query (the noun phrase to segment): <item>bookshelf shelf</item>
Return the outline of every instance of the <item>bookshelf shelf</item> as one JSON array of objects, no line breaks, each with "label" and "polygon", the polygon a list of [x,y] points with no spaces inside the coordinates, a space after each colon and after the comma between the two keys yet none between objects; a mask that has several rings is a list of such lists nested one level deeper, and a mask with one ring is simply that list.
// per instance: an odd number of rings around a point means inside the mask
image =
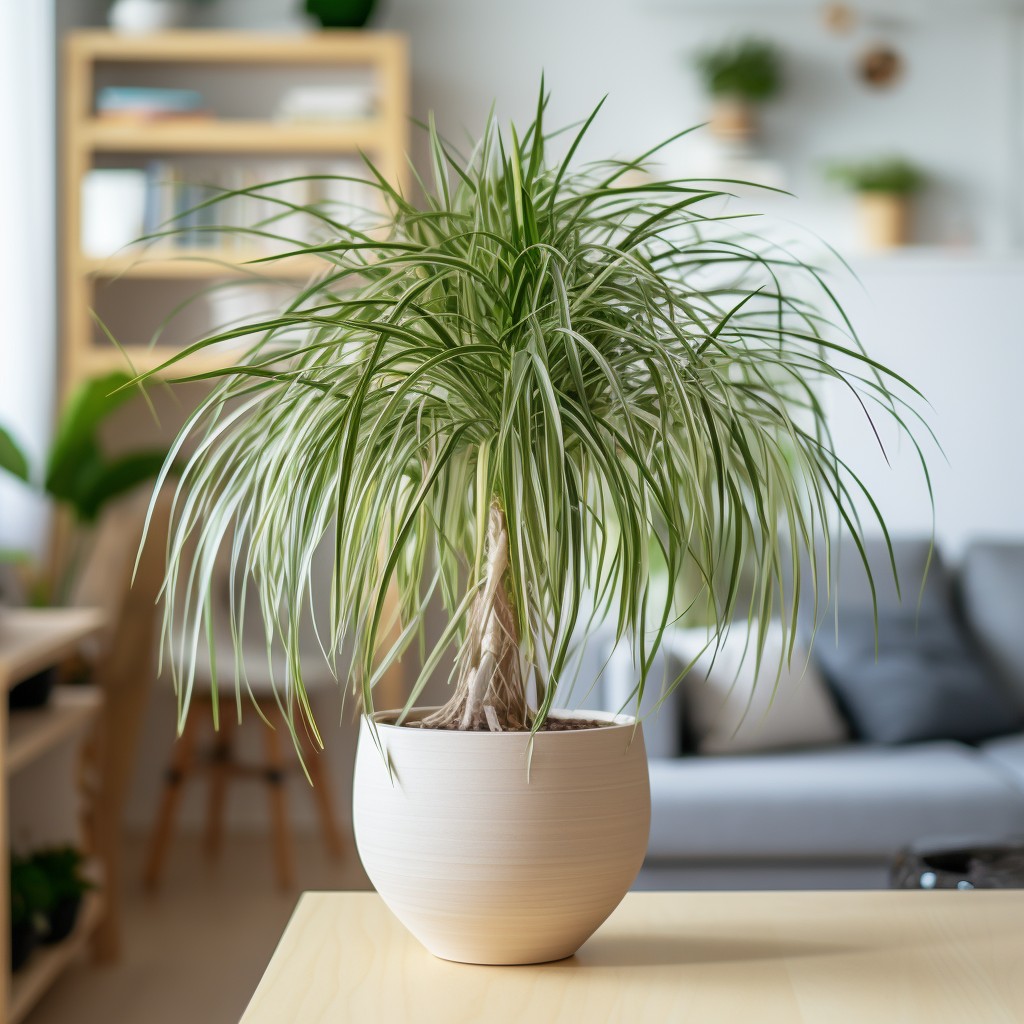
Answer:
[{"label": "bookshelf shelf", "polygon": [[100,258],[82,258],[83,271],[93,277],[110,279],[195,280],[253,276],[304,280],[327,269],[329,265],[326,261],[311,257],[298,256],[261,263],[251,262],[267,255],[261,252],[210,248],[193,250],[174,248]]},{"label": "bookshelf shelf", "polygon": [[18,772],[67,738],[82,730],[99,714],[102,698],[101,692],[93,686],[83,687],[59,687],[45,707],[37,709],[23,710],[10,717],[8,725],[8,741],[5,753],[4,766],[8,776]]},{"label": "bookshelf shelf", "polygon": [[291,124],[269,121],[238,121],[214,119],[184,119],[177,121],[157,123],[94,119],[82,127],[82,141],[95,152],[123,153],[298,154],[358,154],[361,150],[375,152],[387,144],[386,132],[374,121],[322,124]]},{"label": "bookshelf shelf", "polygon": [[[358,161],[360,151],[370,154],[383,175],[401,188],[405,183],[408,118],[408,57],[405,37],[391,33],[344,31],[288,35],[211,31],[181,31],[134,37],[90,30],[68,34],[62,57],[63,83],[61,210],[62,236],[60,374],[63,395],[92,374],[125,368],[125,354],[97,336],[91,312],[97,305],[97,290],[117,281],[121,290],[132,286],[150,289],[135,308],[150,316],[153,288],[171,288],[174,282],[205,284],[223,278],[263,277],[276,281],[301,281],[328,269],[328,263],[309,258],[246,266],[246,261],[263,253],[175,247],[173,251],[124,251],[103,260],[88,256],[82,246],[82,188],[89,170],[116,167],[121,154],[127,167],[152,166],[171,156],[186,161],[196,156],[230,170],[260,159],[317,167],[325,161]],[[114,69],[124,82],[141,66],[152,77],[163,67],[172,75],[198,65],[217,68],[224,88],[230,89],[241,69],[316,66],[343,76],[369,74],[374,86],[373,115],[359,120],[329,122],[272,120],[270,110],[251,120],[195,116],[158,120],[96,116],[97,85]],[[224,365],[226,350],[193,355],[175,367],[173,376],[185,376]],[[161,364],[174,349],[127,346],[127,354],[138,371]],[[142,323],[134,337],[149,337],[163,318],[155,315],[149,331]],[[131,309],[132,293],[118,293],[118,303]],[[197,186],[208,180],[201,169]],[[213,93],[210,108],[218,107]]]},{"label": "bookshelf shelf", "polygon": [[[85,375],[98,375],[115,371],[146,372],[157,368],[169,358],[174,350],[167,346],[125,345],[121,351],[112,347],[95,346],[81,356],[81,365]],[[219,369],[225,365],[225,357],[222,353],[196,353],[177,363],[167,376],[172,379],[184,377]],[[235,350],[234,355],[238,355],[240,350]]]}]

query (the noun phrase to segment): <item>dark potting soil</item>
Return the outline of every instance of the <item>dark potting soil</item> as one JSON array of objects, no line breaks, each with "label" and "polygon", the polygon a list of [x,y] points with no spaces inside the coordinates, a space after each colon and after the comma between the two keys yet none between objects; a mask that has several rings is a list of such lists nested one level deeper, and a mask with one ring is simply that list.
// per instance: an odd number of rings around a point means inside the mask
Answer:
[{"label": "dark potting soil", "polygon": [[[549,718],[539,728],[539,732],[551,732],[574,731],[603,728],[613,723],[603,721],[580,719],[565,719]],[[460,731],[453,724],[448,726],[430,727],[438,731]],[[419,722],[405,722],[403,726],[415,728],[427,728]],[[487,732],[491,731],[484,725],[470,731]],[[504,730],[507,731],[528,732],[528,730]]]}]

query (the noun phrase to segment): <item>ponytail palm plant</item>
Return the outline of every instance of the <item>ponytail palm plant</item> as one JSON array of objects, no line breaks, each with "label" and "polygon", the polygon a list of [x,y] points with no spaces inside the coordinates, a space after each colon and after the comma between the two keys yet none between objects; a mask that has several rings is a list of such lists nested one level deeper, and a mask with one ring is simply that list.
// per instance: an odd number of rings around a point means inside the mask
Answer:
[{"label": "ponytail palm plant", "polygon": [[[840,381],[864,405],[904,422],[910,385],[864,354],[817,269],[744,228],[747,221],[724,213],[729,183],[655,179],[642,173],[660,146],[636,159],[576,165],[576,152],[598,111],[569,134],[546,134],[544,87],[534,118],[524,131],[502,130],[491,116],[473,150],[465,156],[427,126],[432,167],[417,206],[367,163],[384,215],[374,224],[331,208],[278,202],[283,219],[240,230],[275,239],[282,251],[266,260],[315,256],[324,268],[279,314],[211,334],[152,371],[165,373],[197,351],[227,342],[247,344],[244,355],[222,369],[201,374],[215,385],[183,429],[170,458],[193,446],[177,487],[167,565],[165,634],[173,643],[182,716],[191,694],[196,649],[214,630],[209,594],[219,558],[230,559],[233,609],[229,626],[240,651],[247,587],[257,588],[265,636],[288,654],[278,690],[292,728],[310,714],[299,653],[302,620],[312,615],[326,657],[344,660],[365,709],[373,709],[373,686],[417,639],[421,667],[403,715],[435,673],[449,674],[451,699],[421,725],[462,729],[539,730],[571,678],[573,643],[594,616],[608,614],[636,650],[638,699],[664,632],[691,602],[708,601],[720,632],[737,615],[763,624],[780,613],[790,637],[795,628],[802,551],[815,560],[816,539],[841,522],[860,546],[860,481],[833,446],[818,392],[823,381]],[[333,561],[330,608],[315,607],[310,570],[327,548]],[[688,596],[653,586],[654,563],[701,582]],[[299,213],[319,227],[315,243],[290,238],[282,227]],[[446,608],[447,625],[431,638],[424,624],[435,602]]]}]

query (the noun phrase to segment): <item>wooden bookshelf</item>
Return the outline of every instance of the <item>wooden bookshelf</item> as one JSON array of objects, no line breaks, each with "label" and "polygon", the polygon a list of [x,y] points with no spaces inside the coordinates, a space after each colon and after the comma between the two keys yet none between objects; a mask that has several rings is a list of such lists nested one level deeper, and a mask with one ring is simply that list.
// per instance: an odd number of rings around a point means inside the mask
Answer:
[{"label": "wooden bookshelf", "polygon": [[180,123],[128,124],[121,122],[106,124],[95,119],[81,126],[82,138],[93,152],[148,153],[256,154],[260,155],[295,154],[345,154],[380,151],[386,142],[384,127],[372,121],[323,125],[293,124],[270,121],[199,119]]},{"label": "wooden bookshelf", "polygon": [[102,702],[101,692],[93,686],[58,687],[44,708],[20,711],[8,720],[8,744],[3,756],[8,779],[70,737],[80,733],[97,718]]},{"label": "wooden bookshelf", "polygon": [[[61,392],[65,395],[86,377],[127,366],[124,354],[97,336],[92,314],[98,289],[116,280],[120,288],[135,282],[195,282],[205,285],[221,277],[260,275],[279,280],[302,280],[326,268],[317,260],[244,266],[253,254],[214,250],[126,253],[99,260],[83,254],[81,240],[81,188],[87,171],[123,155],[129,160],[198,155],[208,158],[284,158],[295,160],[369,155],[385,176],[401,188],[405,185],[408,138],[408,63],[405,37],[390,33],[336,31],[298,35],[202,31],[172,32],[136,37],[91,30],[68,34],[62,56],[61,203]],[[175,71],[204,65],[228,76],[243,68],[319,67],[349,73],[355,68],[374,76],[376,99],[374,116],[337,123],[272,121],[268,110],[261,119],[191,117],[173,121],[139,122],[98,118],[94,111],[97,82],[112,69],[126,75],[140,65],[151,75],[161,66]],[[137,371],[159,365],[173,349],[148,348],[144,339],[119,338]],[[177,377],[221,366],[225,357],[203,352],[174,368]]]},{"label": "wooden bookshelf", "polygon": [[[0,811],[0,849],[6,854],[9,848],[8,803],[9,786],[18,784],[17,775],[52,750],[83,735],[98,720],[103,704],[101,692],[93,687],[59,688],[43,708],[8,712],[7,692],[18,683],[62,661],[104,628],[104,614],[91,609],[0,609]],[[0,877],[0,1017],[15,1024],[25,1016],[67,964],[79,954],[90,937],[105,923],[106,904],[102,890],[91,893],[84,903],[74,932],[63,942],[35,952],[27,964],[12,978],[9,966],[9,875],[5,864]],[[75,787],[75,781],[69,778],[65,785]],[[101,864],[101,875],[110,877]]]}]

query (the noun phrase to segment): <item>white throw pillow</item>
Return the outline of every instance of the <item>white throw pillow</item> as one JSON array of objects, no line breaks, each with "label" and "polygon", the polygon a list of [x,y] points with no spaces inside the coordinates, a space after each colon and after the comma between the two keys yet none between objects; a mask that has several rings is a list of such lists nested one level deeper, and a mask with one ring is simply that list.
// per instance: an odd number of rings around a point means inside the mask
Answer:
[{"label": "white throw pillow", "polygon": [[684,681],[686,716],[699,754],[734,754],[840,743],[848,738],[848,729],[818,671],[799,644],[794,646],[791,660],[785,661],[782,624],[775,620],[768,626],[759,670],[755,673],[755,637],[747,645],[748,631],[746,623],[735,623],[717,650],[714,645],[701,654],[709,639],[704,629],[681,630],[671,638],[675,653],[686,663],[698,659]]}]

